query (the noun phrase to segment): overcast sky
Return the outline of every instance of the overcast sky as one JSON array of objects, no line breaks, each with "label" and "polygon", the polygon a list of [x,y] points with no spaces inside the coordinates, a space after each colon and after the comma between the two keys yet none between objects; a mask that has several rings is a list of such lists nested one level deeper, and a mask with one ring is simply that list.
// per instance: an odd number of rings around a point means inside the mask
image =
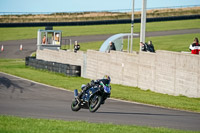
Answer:
[{"label": "overcast sky", "polygon": [[[110,10],[127,9],[131,9],[132,7],[132,0],[0,0],[0,12],[66,12],[87,11],[93,11]],[[200,7],[200,0],[147,0],[147,8],[162,7],[183,6],[195,5],[199,5]],[[135,9],[141,8],[142,0],[135,0]]]}]

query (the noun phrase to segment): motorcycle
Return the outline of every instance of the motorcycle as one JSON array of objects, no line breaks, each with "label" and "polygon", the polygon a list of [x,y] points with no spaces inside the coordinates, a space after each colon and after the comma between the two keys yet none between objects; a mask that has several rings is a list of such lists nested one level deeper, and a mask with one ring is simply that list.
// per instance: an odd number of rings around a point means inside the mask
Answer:
[{"label": "motorcycle", "polygon": [[[96,85],[88,89],[82,94],[80,98],[77,98],[78,94],[78,90],[76,88],[74,91],[74,97],[75,97],[72,102],[71,107],[72,111],[78,111],[82,108],[85,109],[89,109],[90,112],[94,112],[98,110],[102,103],[103,104],[104,104],[106,99],[110,97],[111,89],[111,87],[109,86],[105,86],[103,87],[99,85]],[[82,88],[81,86],[82,91],[85,86],[85,85]]]}]

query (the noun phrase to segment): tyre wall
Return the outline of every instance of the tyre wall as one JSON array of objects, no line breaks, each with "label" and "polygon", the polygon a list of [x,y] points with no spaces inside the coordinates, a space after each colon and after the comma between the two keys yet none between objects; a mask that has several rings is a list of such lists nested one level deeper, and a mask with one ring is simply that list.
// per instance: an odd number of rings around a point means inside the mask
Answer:
[{"label": "tyre wall", "polygon": [[68,76],[81,76],[81,66],[66,64],[59,63],[55,62],[40,60],[32,57],[26,57],[25,60],[25,65],[28,66],[34,67],[34,68],[43,70],[47,70],[53,72],[62,73]]},{"label": "tyre wall", "polygon": [[84,52],[79,51],[76,53],[63,50],[54,50],[44,49],[42,50],[37,50],[37,54],[36,52],[37,57],[36,58],[40,60],[44,60],[47,61],[60,63],[64,64],[68,64],[72,65],[81,66],[81,76],[84,77],[85,77],[84,74],[83,70],[84,71],[83,67],[85,66],[85,63],[83,59],[84,59]]}]

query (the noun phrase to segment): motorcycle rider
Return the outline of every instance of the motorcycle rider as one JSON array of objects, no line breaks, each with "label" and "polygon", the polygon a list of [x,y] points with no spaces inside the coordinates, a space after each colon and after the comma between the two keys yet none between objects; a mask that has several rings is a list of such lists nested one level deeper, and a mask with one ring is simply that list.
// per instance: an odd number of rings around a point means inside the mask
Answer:
[{"label": "motorcycle rider", "polygon": [[106,88],[103,90],[107,91],[107,89],[111,89],[110,84],[111,79],[110,76],[106,75],[104,75],[103,79],[95,80],[96,81],[93,80],[85,86],[82,86],[82,91],[78,94],[77,99],[79,99],[80,101],[81,96],[90,88],[96,86],[94,85],[99,85],[100,88],[103,88],[101,87]]}]

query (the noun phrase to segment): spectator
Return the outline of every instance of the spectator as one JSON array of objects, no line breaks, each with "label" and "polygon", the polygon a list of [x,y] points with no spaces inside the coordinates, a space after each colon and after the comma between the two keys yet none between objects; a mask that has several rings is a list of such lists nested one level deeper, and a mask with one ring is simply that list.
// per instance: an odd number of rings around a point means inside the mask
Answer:
[{"label": "spectator", "polygon": [[141,51],[150,52],[155,52],[154,45],[153,47],[152,41],[148,41],[148,44],[141,42],[140,41]]},{"label": "spectator", "polygon": [[191,54],[199,54],[200,46],[198,38],[196,37],[193,42],[190,46],[189,49],[191,50]]},{"label": "spectator", "polygon": [[114,43],[111,41],[109,43],[110,48],[109,49],[109,53],[110,51],[111,50],[116,50]]},{"label": "spectator", "polygon": [[60,44],[59,34],[57,33],[56,32],[54,39],[54,44]]},{"label": "spectator", "polygon": [[147,50],[147,51],[151,52],[155,52],[154,45],[153,47],[152,41],[148,41]]},{"label": "spectator", "polygon": [[80,46],[77,41],[75,41],[74,48],[74,52],[76,53],[80,48]]},{"label": "spectator", "polygon": [[42,44],[46,44],[46,35],[44,35],[42,40]]},{"label": "spectator", "polygon": [[140,41],[141,51],[145,51],[146,53],[147,49],[147,45],[145,43],[141,42]]}]

